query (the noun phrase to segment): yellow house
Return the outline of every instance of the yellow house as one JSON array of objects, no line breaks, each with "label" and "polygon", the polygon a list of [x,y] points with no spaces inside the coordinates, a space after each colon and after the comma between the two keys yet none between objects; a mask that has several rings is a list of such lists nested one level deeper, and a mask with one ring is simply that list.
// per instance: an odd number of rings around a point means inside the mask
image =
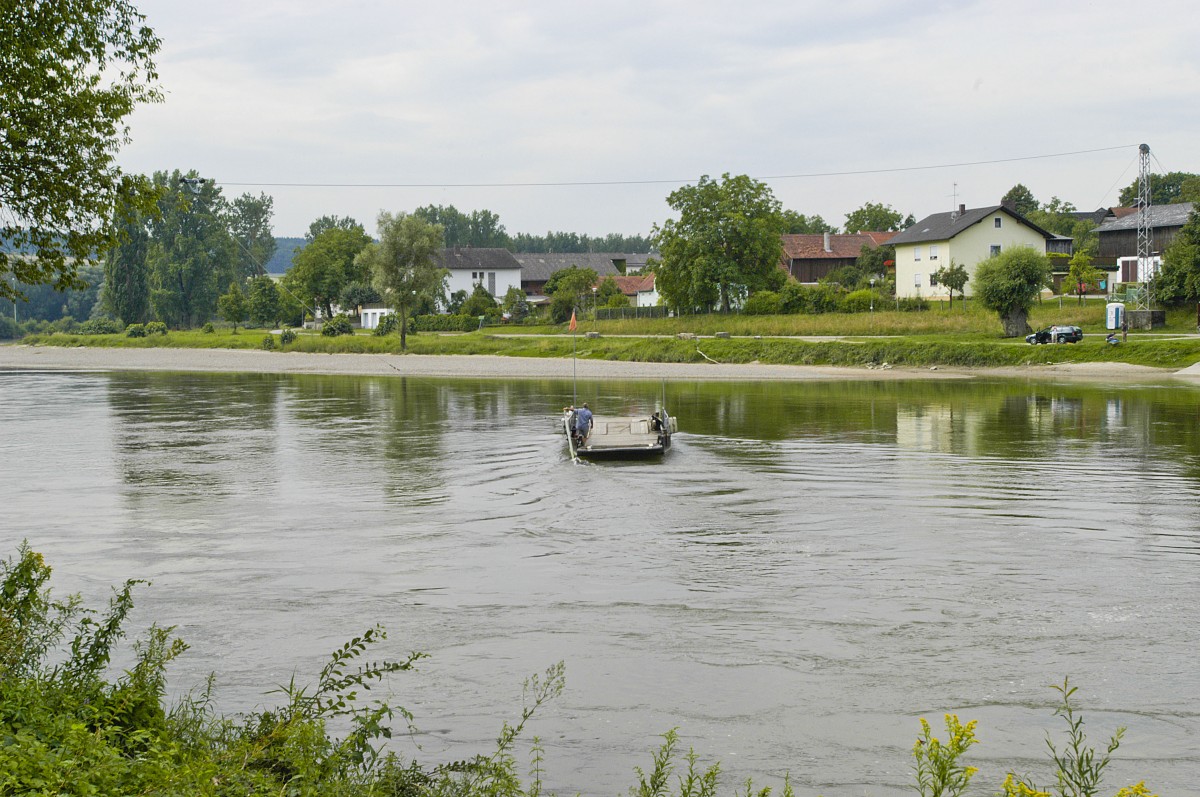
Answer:
[{"label": "yellow house", "polygon": [[[888,242],[895,246],[896,292],[898,297],[942,298],[948,296],[948,290],[932,279],[932,273],[952,263],[964,266],[972,277],[978,263],[1006,249],[1019,246],[1029,246],[1041,253],[1047,252],[1047,242],[1058,236],[1031,223],[1012,209],[1003,205],[972,209],[960,205],[958,211],[934,214],[923,219],[897,235]],[[964,290],[969,296],[972,292],[972,285],[969,279]]]}]

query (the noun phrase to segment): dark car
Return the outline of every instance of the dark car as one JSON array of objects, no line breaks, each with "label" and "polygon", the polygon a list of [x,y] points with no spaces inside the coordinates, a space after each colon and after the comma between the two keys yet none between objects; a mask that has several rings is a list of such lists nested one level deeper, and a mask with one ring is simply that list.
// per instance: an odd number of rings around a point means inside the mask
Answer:
[{"label": "dark car", "polygon": [[1032,333],[1025,338],[1028,344],[1074,343],[1081,342],[1083,335],[1081,328],[1077,326],[1061,326],[1057,325]]}]

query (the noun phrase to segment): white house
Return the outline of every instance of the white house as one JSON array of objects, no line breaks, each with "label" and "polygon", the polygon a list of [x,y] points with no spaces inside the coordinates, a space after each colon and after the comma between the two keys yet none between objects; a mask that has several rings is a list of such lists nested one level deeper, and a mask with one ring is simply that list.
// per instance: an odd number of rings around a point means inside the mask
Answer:
[{"label": "white house", "polygon": [[[896,280],[897,297],[944,297],[949,294],[945,287],[936,284],[930,275],[952,262],[964,266],[972,277],[978,263],[1006,249],[1018,246],[1029,246],[1041,253],[1047,252],[1047,243],[1059,237],[1027,221],[1012,208],[1002,205],[971,209],[960,204],[958,211],[930,215],[893,237],[889,243],[895,246]],[[968,295],[972,293],[972,286],[969,280],[964,289]]]},{"label": "white house", "polygon": [[447,292],[448,296],[461,290],[472,293],[477,285],[481,285],[498,301],[502,301],[510,288],[521,289],[522,265],[509,250],[501,248],[454,247],[440,250],[437,256],[438,267],[448,269]]},{"label": "white house", "polygon": [[[481,285],[498,301],[502,300],[511,287],[521,288],[521,265],[508,250],[500,248],[455,248],[441,249],[435,257],[438,267],[447,269],[446,292],[448,296],[463,289],[469,296],[477,285]],[[383,317],[392,313],[393,309],[383,304],[370,304],[362,307],[360,313],[361,327],[368,329],[376,329]]]}]

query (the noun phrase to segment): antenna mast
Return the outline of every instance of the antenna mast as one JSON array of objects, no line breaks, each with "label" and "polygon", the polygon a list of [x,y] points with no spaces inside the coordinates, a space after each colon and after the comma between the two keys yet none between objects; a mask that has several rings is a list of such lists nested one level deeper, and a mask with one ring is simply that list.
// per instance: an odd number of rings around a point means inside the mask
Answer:
[{"label": "antenna mast", "polygon": [[1138,279],[1143,283],[1143,289],[1137,293],[1136,310],[1150,310],[1153,306],[1153,285],[1157,270],[1151,263],[1152,247],[1153,243],[1150,216],[1151,197],[1150,182],[1150,147],[1144,143],[1139,148],[1138,207],[1137,248]]}]

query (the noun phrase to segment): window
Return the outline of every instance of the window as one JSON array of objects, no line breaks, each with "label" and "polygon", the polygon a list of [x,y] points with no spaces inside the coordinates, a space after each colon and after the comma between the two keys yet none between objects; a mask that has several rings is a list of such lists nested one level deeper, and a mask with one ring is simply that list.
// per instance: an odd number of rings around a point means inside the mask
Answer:
[{"label": "window", "polygon": [[914,273],[914,287],[921,287],[921,273]]},{"label": "window", "polygon": [[998,216],[994,220],[994,227],[998,229],[1002,227],[1002,218]]},{"label": "window", "polygon": [[931,245],[929,249],[929,257],[930,261],[938,259],[938,245]]},{"label": "window", "polygon": [[934,273],[930,273],[929,283],[931,287],[935,287],[939,284]]},{"label": "window", "polygon": [[914,258],[913,256],[914,261],[921,261],[921,250],[920,246],[915,246],[914,249]]},{"label": "window", "polygon": [[993,244],[995,245],[990,245],[990,256],[994,257],[1000,254],[1001,250],[1001,245],[997,245]]}]

